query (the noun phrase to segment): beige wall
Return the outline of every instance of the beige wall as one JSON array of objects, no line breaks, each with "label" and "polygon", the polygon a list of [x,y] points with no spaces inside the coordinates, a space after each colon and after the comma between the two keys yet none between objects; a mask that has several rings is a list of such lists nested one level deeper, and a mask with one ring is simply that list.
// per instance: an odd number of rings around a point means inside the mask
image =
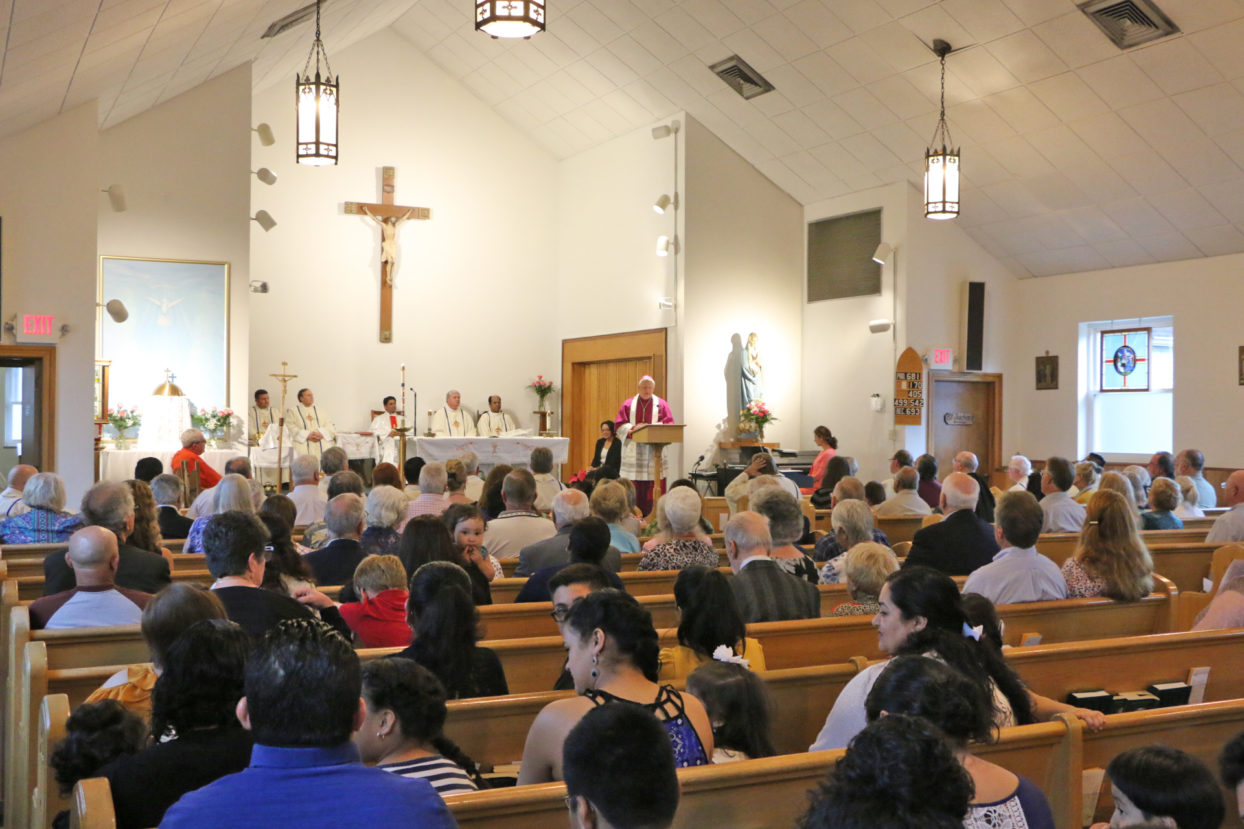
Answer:
[{"label": "beige wall", "polygon": [[3,220],[2,316],[6,319],[16,313],[51,313],[71,330],[57,344],[56,470],[66,481],[70,505],[75,505],[93,478],[93,426],[92,419],[95,312],[96,206],[107,199],[97,189],[99,154],[95,105],[89,103],[21,133],[0,140],[0,216]]}]

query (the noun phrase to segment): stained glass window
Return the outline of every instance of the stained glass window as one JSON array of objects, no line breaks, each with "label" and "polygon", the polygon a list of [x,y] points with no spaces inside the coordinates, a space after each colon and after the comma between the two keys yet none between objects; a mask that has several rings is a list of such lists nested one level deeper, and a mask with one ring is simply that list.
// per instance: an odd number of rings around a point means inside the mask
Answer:
[{"label": "stained glass window", "polygon": [[1151,328],[1134,328],[1102,331],[1100,352],[1102,363],[1100,374],[1100,392],[1144,392],[1149,390],[1151,357],[1150,352]]}]

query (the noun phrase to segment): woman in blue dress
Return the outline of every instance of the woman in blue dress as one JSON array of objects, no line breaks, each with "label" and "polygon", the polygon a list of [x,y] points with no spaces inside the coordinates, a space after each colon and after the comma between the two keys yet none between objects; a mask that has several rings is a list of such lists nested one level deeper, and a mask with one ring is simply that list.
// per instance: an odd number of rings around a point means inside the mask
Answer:
[{"label": "woman in blue dress", "polygon": [[579,696],[555,701],[544,707],[528,732],[518,782],[523,785],[562,780],[562,747],[567,735],[587,711],[599,706],[625,701],[646,708],[664,726],[671,739],[677,767],[706,765],[714,750],[711,724],[702,703],[692,695],[679,693],[671,685],[658,685],[660,643],[649,611],[629,595],[611,588],[592,593],[576,601],[563,628],[563,638],[568,652],[567,665]]}]

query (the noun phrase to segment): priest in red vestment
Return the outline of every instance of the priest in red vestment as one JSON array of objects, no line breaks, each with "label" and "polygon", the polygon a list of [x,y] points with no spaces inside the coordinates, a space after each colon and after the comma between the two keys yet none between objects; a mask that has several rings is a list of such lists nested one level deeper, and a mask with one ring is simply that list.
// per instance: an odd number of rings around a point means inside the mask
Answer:
[{"label": "priest in red vestment", "polygon": [[[651,445],[637,443],[628,439],[632,428],[642,424],[674,424],[674,419],[668,403],[654,394],[655,382],[652,377],[646,375],[639,380],[637,395],[626,400],[622,403],[615,420],[617,437],[623,440],[621,476],[632,481],[636,489],[636,505],[646,515],[652,511],[654,500],[654,449]],[[664,492],[664,477],[659,491]],[[661,468],[667,468],[664,457]]]}]

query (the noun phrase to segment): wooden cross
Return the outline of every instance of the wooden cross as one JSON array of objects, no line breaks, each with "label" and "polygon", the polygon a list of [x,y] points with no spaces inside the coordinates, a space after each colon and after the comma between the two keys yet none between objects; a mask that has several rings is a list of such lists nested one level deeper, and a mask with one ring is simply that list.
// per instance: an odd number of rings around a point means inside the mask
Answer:
[{"label": "wooden cross", "polygon": [[393,272],[396,262],[397,245],[396,232],[399,225],[407,219],[431,220],[431,208],[394,205],[395,167],[385,166],[382,171],[381,204],[346,202],[343,210],[347,214],[368,216],[379,225],[382,233],[381,246],[381,280],[379,342],[392,343]]}]

